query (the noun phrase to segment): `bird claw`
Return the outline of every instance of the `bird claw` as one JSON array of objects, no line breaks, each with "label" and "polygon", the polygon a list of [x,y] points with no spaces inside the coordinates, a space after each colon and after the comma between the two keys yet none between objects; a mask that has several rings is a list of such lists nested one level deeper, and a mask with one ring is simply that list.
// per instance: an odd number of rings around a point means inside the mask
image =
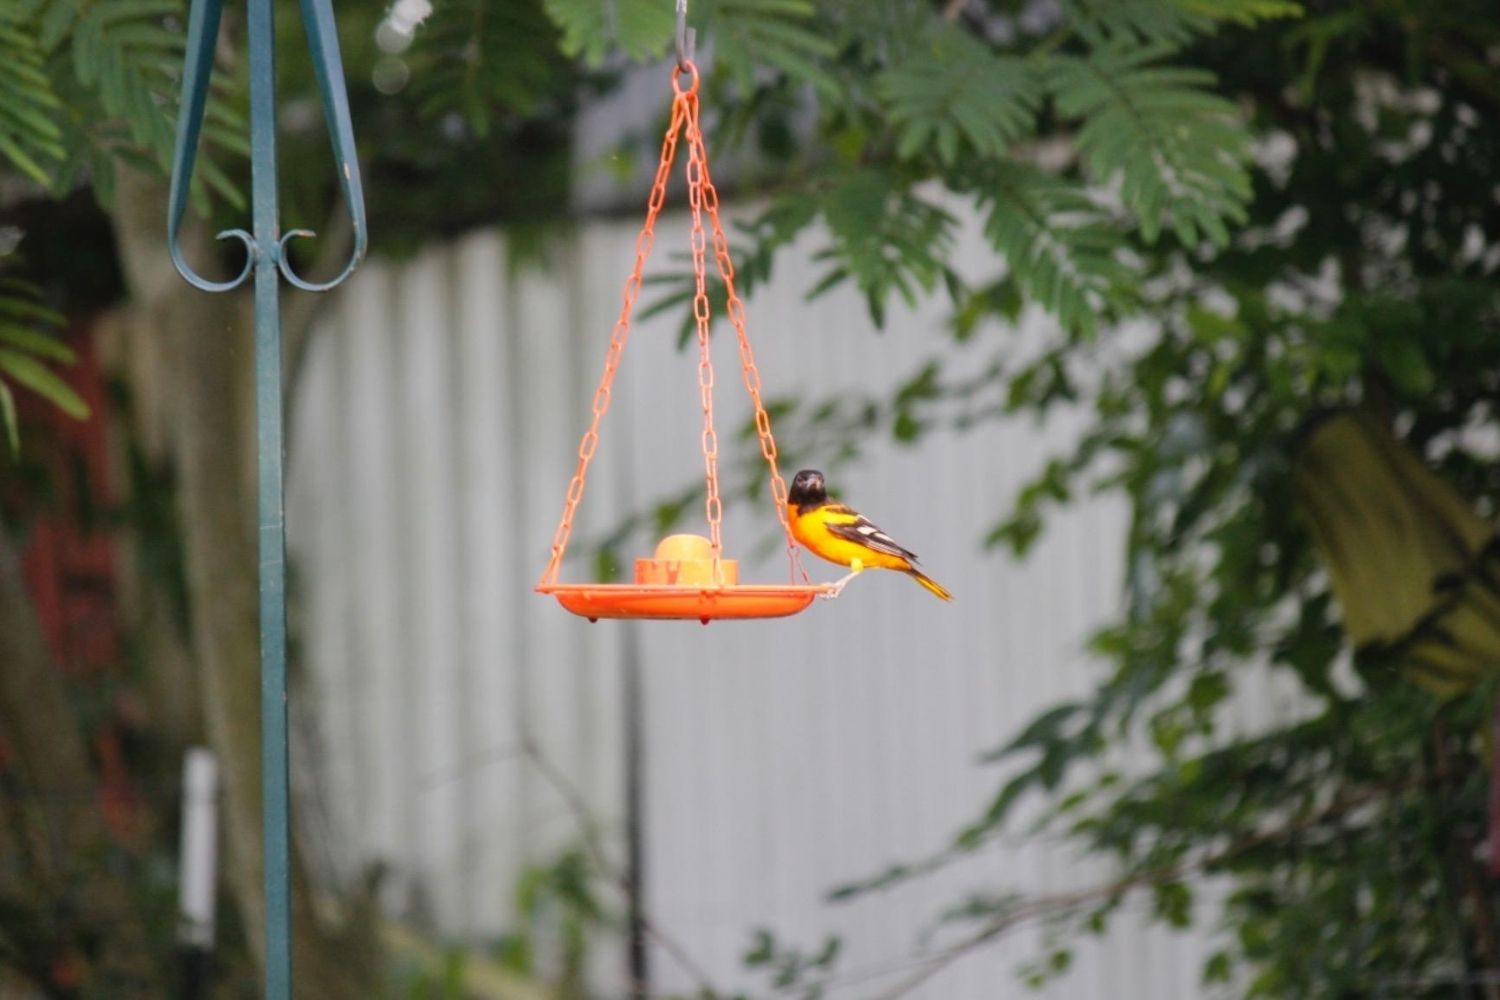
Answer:
[{"label": "bird claw", "polygon": [[833,599],[838,597],[849,583],[862,572],[863,566],[856,569],[832,585],[832,589],[823,595],[826,599]]}]

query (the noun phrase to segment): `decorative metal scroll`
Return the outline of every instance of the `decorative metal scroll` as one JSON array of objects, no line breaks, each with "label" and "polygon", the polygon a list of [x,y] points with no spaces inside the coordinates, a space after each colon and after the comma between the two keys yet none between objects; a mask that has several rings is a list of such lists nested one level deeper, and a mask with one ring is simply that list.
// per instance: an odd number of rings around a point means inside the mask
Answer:
[{"label": "decorative metal scroll", "polygon": [[177,236],[187,209],[221,20],[222,0],[193,0],[189,19],[182,91],[169,199],[168,240],[173,263],[188,282],[208,292],[229,292],[253,277],[254,296],[259,504],[258,511],[263,812],[266,913],[266,998],[288,1000],[292,996],[290,811],[288,770],[284,502],[283,477],[284,448],[279,278],[308,291],[325,291],[342,283],[362,260],[367,248],[367,222],[340,53],[330,0],[301,0],[301,10],[338,170],[343,199],[354,225],[351,257],[340,274],[326,282],[307,281],[294,272],[286,250],[291,239],[314,235],[306,230],[279,231],[275,123],[273,0],[248,0],[247,23],[250,92],[251,230],[233,229],[218,233],[219,239],[238,239],[248,254],[240,273],[227,280],[205,279],[185,261]]}]

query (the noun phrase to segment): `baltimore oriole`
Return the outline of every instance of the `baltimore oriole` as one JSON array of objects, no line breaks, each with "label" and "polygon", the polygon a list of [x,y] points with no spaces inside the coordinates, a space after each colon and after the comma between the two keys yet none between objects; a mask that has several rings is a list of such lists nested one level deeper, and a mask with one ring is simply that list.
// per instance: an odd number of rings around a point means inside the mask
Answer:
[{"label": "baltimore oriole", "polygon": [[844,504],[828,500],[823,473],[811,469],[799,471],[795,476],[787,498],[787,507],[792,534],[806,548],[825,560],[850,567],[852,571],[835,585],[834,594],[839,593],[848,582],[865,569],[874,567],[904,572],[942,600],[952,601],[952,594],[915,567],[916,555],[901,546],[865,517]]}]

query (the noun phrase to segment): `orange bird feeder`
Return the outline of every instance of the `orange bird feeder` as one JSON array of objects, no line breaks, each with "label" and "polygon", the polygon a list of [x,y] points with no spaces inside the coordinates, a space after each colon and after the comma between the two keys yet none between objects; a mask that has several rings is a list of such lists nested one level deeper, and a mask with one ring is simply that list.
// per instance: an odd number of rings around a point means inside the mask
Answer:
[{"label": "orange bird feeder", "polygon": [[[779,472],[770,419],[762,401],[760,379],[748,338],[744,307],[735,290],[733,264],[720,219],[717,193],[710,179],[707,156],[699,121],[698,72],[691,59],[682,61],[672,75],[673,103],[632,271],[624,284],[622,309],[611,334],[603,374],[593,398],[591,422],[580,443],[576,470],[570,483],[548,564],[536,588],[540,593],[553,595],[566,610],[593,620],[608,618],[695,619],[701,621],[782,617],[805,610],[817,596],[832,594],[831,584],[811,584],[801,567],[786,511],[787,488]],[[696,288],[693,306],[700,352],[699,381],[704,427],[701,440],[705,467],[707,536],[676,535],[663,539],[652,558],[636,559],[634,584],[560,583],[558,577],[578,504],[584,492],[588,467],[598,447],[600,424],[611,400],[611,386],[629,335],[632,312],[641,288],[644,267],[654,242],[654,226],[665,201],[667,184],[680,137],[689,147],[686,170],[692,223],[690,243]],[[710,306],[707,292],[706,261],[709,244],[727,293],[726,311],[737,338],[745,385],[752,402],[761,451],[768,465],[772,498],[787,541],[790,581],[780,585],[740,585],[737,560],[723,558],[721,535],[722,506],[717,482],[717,442],[713,413],[714,374],[710,349]]]}]

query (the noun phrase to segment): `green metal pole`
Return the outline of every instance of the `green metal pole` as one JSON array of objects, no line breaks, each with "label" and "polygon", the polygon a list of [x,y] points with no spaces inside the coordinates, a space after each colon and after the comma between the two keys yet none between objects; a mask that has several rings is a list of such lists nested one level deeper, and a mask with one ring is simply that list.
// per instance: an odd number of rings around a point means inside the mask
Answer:
[{"label": "green metal pole", "polygon": [[304,230],[280,232],[277,193],[273,0],[248,0],[247,27],[249,63],[252,233],[234,229],[218,235],[238,239],[246,245],[247,263],[236,278],[218,282],[202,278],[183,259],[176,236],[187,207],[223,0],[194,0],[190,13],[183,85],[169,207],[169,244],[174,262],[187,281],[207,291],[221,292],[237,287],[253,275],[257,419],[262,789],[267,1000],[290,1000],[292,995],[291,880],[285,555],[283,386],[279,296],[280,278],[309,291],[324,291],[341,283],[361,261],[367,245],[367,226],[342,67],[330,0],[302,0],[301,7],[346,206],[353,222],[354,248],[344,272],[326,283],[308,282],[294,273],[285,246],[294,237],[313,235]]},{"label": "green metal pole", "polygon": [[279,309],[279,227],[275,123],[275,56],[272,0],[249,0],[247,22],[249,65],[253,230],[255,249],[254,289],[258,486],[262,771],[267,1000],[290,1000],[292,989],[290,823],[286,660],[284,466],[281,335]]}]

